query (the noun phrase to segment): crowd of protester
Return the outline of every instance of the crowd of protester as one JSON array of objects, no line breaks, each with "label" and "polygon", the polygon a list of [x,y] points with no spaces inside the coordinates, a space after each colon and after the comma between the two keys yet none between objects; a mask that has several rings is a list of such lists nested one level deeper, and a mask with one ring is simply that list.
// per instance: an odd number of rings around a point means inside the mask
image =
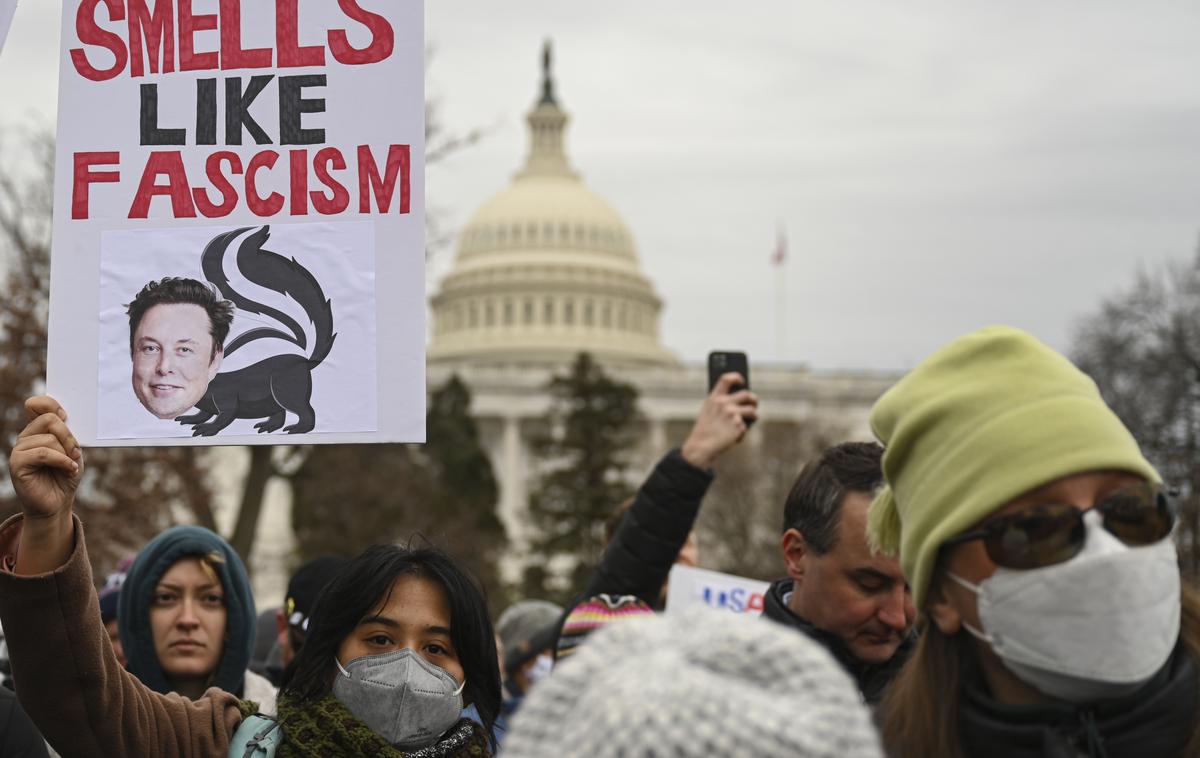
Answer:
[{"label": "crowd of protester", "polygon": [[10,472],[22,512],[0,525],[0,614],[11,677],[0,691],[0,754],[7,756],[496,756],[823,756],[829,758],[1111,758],[1200,756],[1200,606],[1180,574],[1173,540],[1176,512],[1159,475],[1086,375],[1028,333],[994,326],[958,338],[923,361],[878,400],[869,417],[877,442],[846,441],[797,466],[796,481],[780,509],[782,577],[770,585],[761,620],[710,608],[663,613],[671,566],[703,563],[692,531],[719,458],[742,441],[758,413],[758,400],[734,373],[720,377],[687,438],[658,462],[631,501],[616,508],[606,548],[582,592],[564,608],[537,598],[522,599],[492,621],[480,585],[455,557],[433,547],[371,546],[356,557],[320,557],[296,571],[278,610],[257,614],[245,569],[235,551],[216,534],[196,526],[174,526],[151,540],[97,591],[88,559],[85,529],[71,508],[85,465],[64,409],[49,396],[27,400],[28,424],[11,453]]}]

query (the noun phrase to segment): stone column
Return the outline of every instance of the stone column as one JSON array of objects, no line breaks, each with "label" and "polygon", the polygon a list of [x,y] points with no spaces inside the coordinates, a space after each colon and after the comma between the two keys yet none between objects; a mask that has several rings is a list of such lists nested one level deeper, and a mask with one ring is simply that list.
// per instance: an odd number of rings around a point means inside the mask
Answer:
[{"label": "stone column", "polygon": [[499,515],[506,529],[510,543],[507,557],[516,559],[502,561],[501,570],[507,580],[518,580],[522,568],[521,559],[527,552],[527,525],[528,513],[525,453],[521,433],[519,416],[511,415],[503,418],[499,469],[496,473],[500,490],[500,502]]}]

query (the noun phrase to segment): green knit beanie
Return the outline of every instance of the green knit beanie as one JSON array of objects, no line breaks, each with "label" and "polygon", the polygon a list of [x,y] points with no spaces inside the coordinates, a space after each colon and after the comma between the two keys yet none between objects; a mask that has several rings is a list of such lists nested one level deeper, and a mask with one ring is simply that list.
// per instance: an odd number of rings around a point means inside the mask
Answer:
[{"label": "green knit beanie", "polygon": [[1119,418],[1105,405],[1094,382],[1062,356],[1020,329],[996,326],[978,330],[949,343],[913,369],[877,401],[870,414],[871,427],[887,449],[882,460],[886,484],[872,504],[867,528],[872,546],[883,553],[897,555],[911,586],[916,606],[922,609],[940,546],[1019,495],[1064,476],[1095,470],[1124,470],[1156,483],[1161,480]]}]

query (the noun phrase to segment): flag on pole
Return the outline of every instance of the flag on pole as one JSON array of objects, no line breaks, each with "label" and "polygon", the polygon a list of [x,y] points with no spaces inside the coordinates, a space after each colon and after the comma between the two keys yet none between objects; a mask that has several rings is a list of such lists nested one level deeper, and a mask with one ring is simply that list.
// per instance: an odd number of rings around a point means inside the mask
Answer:
[{"label": "flag on pole", "polygon": [[785,233],[781,225],[777,231],[777,236],[776,247],[772,254],[771,261],[772,265],[778,267],[783,265],[786,260],[787,254],[787,245]]}]

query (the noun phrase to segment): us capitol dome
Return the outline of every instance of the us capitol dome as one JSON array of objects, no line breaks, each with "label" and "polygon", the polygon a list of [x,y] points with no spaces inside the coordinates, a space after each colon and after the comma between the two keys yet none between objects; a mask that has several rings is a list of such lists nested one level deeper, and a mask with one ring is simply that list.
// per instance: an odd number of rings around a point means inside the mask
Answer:
[{"label": "us capitol dome", "polygon": [[659,324],[662,302],[640,267],[632,233],[611,205],[587,187],[568,161],[563,136],[569,119],[556,99],[550,67],[549,44],[544,51],[541,97],[527,116],[530,137],[528,157],[509,185],[479,207],[461,232],[454,265],[431,300],[432,330],[427,359],[432,363],[565,364],[583,350],[607,365],[648,366],[679,366],[679,360],[660,343]]}]

